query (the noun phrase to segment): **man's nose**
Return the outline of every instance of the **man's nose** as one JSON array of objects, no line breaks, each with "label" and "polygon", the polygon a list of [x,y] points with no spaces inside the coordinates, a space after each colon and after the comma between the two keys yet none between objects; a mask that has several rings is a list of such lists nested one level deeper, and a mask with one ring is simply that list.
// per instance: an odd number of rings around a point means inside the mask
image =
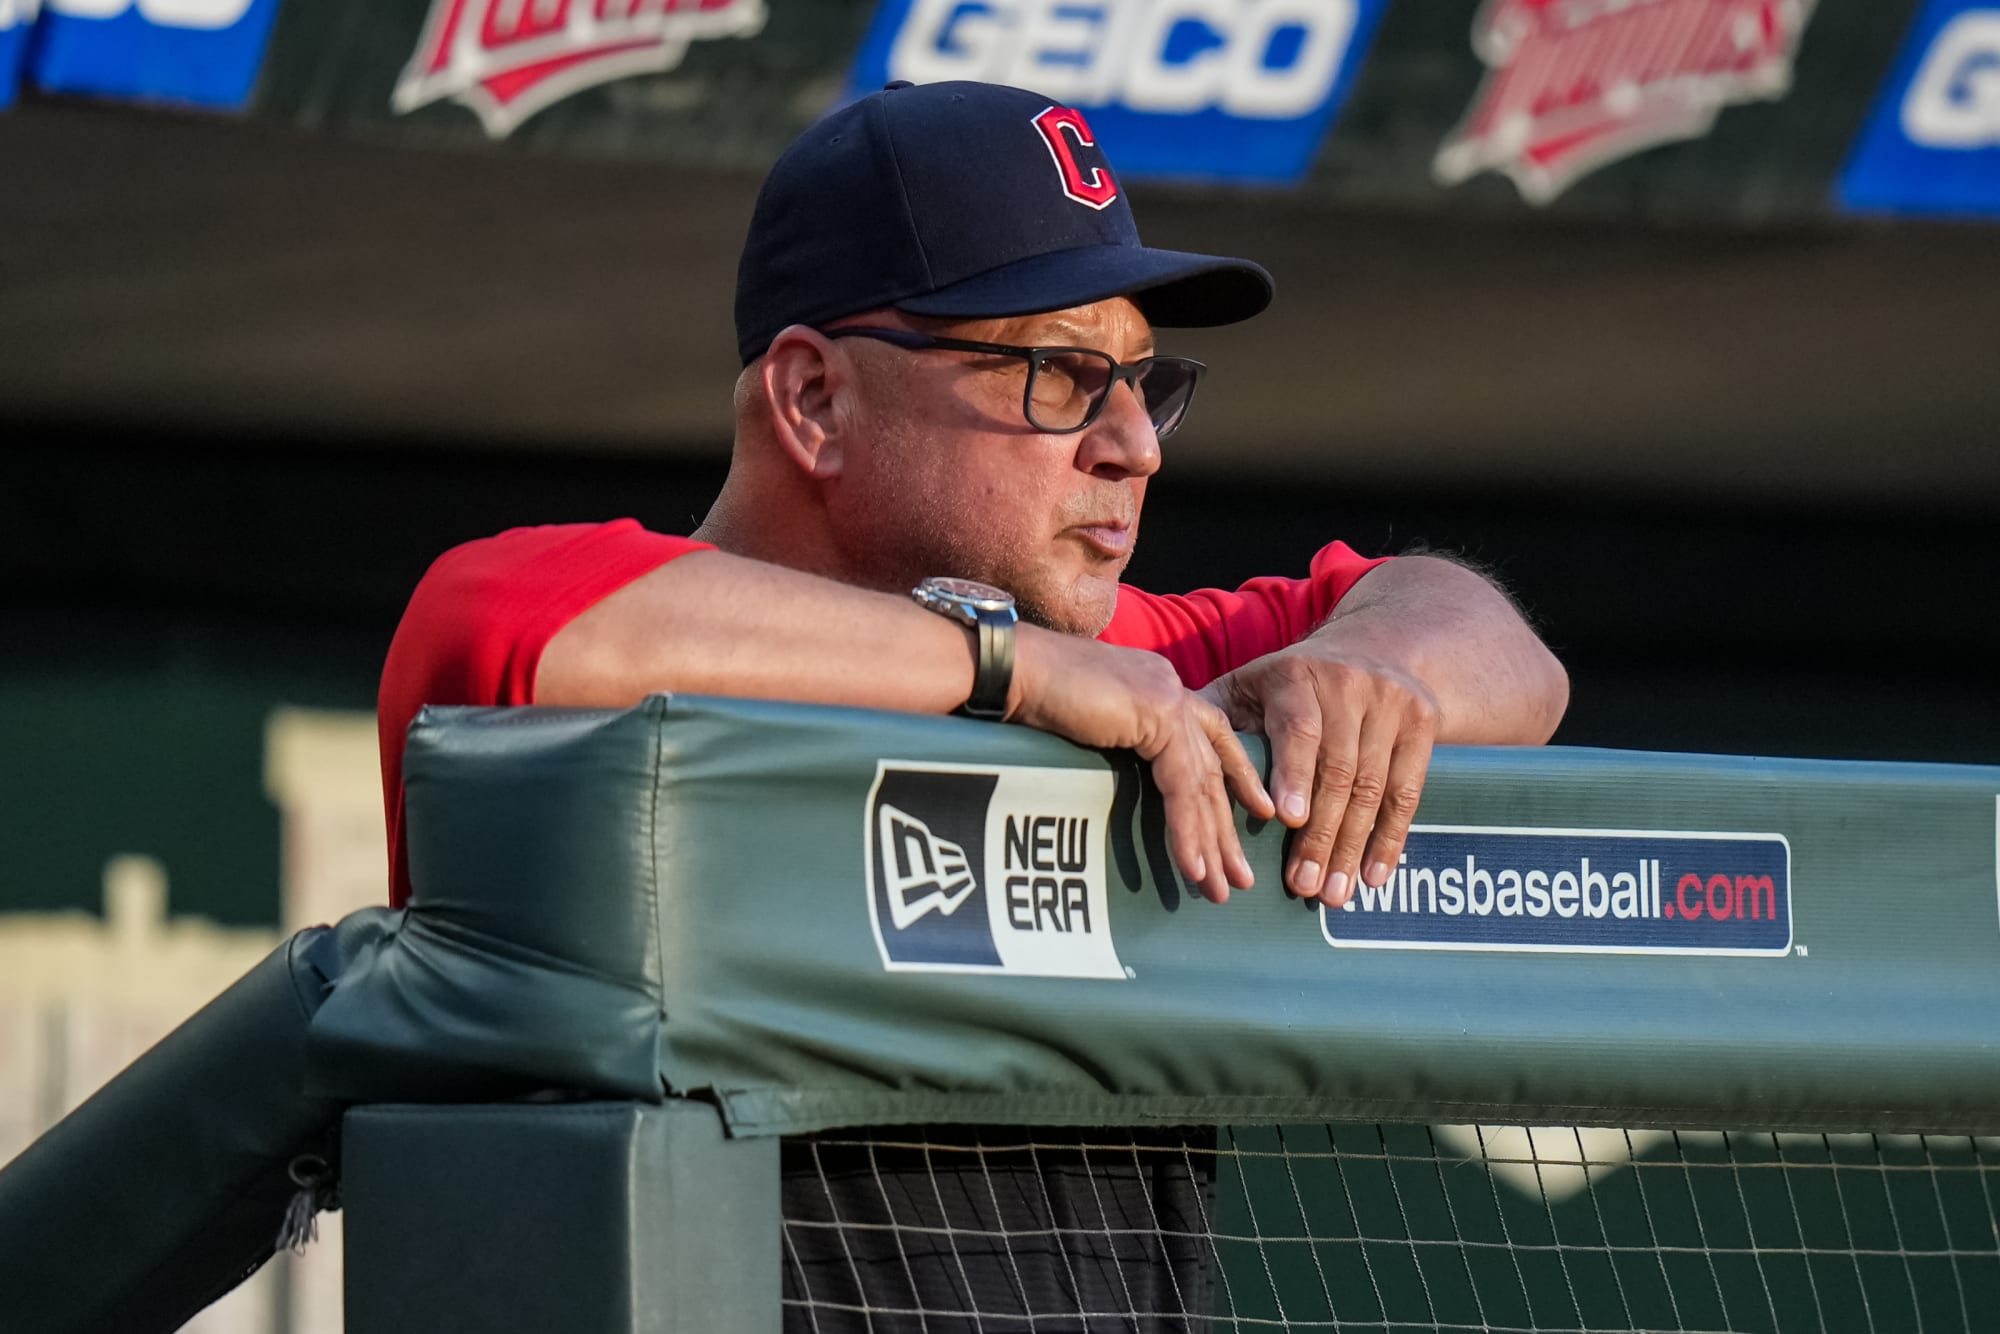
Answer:
[{"label": "man's nose", "polygon": [[1122,382],[1113,385],[1098,417],[1082,435],[1076,466],[1093,475],[1114,479],[1131,476],[1147,477],[1158,471],[1161,463],[1160,445],[1155,428],[1132,383]]}]

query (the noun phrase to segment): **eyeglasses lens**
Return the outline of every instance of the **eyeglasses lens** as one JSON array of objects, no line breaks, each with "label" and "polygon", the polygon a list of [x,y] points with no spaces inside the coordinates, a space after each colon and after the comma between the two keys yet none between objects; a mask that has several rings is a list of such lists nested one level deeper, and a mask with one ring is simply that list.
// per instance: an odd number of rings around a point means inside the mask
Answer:
[{"label": "eyeglasses lens", "polygon": [[[1069,350],[1043,353],[1034,362],[1028,389],[1028,412],[1030,423],[1040,430],[1066,432],[1078,429],[1095,416],[1117,370],[1117,364],[1108,354]],[[1134,391],[1145,408],[1159,438],[1169,436],[1183,420],[1199,374],[1195,364],[1179,358],[1149,359],[1144,369],[1133,382]]]},{"label": "eyeglasses lens", "polygon": [[1109,356],[1080,351],[1045,353],[1034,363],[1034,375],[1028,390],[1032,423],[1042,430],[1069,431],[1081,426],[1089,417],[1110,383],[1115,363]]},{"label": "eyeglasses lens", "polygon": [[1177,359],[1154,360],[1134,384],[1153,424],[1158,437],[1164,439],[1178,427],[1185,415],[1196,381],[1196,372],[1188,362]]}]

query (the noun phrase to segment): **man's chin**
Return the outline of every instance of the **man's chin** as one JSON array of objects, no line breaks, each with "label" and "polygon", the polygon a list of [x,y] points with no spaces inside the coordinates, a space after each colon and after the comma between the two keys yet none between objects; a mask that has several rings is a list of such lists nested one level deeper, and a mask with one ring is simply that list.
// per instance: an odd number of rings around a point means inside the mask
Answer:
[{"label": "man's chin", "polygon": [[1087,638],[1095,638],[1109,625],[1116,608],[1118,584],[1117,578],[1083,574],[1053,598],[1016,593],[1017,609],[1022,620],[1046,629]]}]

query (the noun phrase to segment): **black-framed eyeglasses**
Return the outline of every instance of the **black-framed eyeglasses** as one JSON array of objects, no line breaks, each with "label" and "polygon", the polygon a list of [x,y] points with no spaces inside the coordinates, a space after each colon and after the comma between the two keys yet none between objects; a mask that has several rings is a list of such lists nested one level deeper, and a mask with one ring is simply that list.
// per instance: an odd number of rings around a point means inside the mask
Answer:
[{"label": "black-framed eyeglasses", "polygon": [[1150,418],[1158,439],[1165,440],[1183,423],[1198,380],[1207,367],[1201,362],[1184,357],[1150,356],[1131,363],[1121,363],[1107,353],[1093,349],[1065,346],[1020,346],[940,337],[902,329],[856,326],[820,330],[827,338],[863,337],[911,350],[949,350],[1019,358],[1028,364],[1023,403],[1025,418],[1036,430],[1052,434],[1080,433],[1098,418],[1116,383],[1129,383]]}]

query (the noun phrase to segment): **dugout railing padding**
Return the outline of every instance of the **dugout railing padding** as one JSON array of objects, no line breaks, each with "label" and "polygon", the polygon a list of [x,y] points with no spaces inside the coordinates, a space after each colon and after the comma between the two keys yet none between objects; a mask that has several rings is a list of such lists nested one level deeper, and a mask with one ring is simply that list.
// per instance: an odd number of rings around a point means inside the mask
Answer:
[{"label": "dugout railing padding", "polygon": [[[1318,916],[1279,887],[1285,830],[1274,824],[1244,833],[1259,887],[1219,907],[1196,898],[1173,875],[1157,804],[1134,763],[1031,731],[949,719],[726,700],[658,697],[627,713],[429,710],[414,727],[405,760],[414,910],[360,954],[311,1026],[316,1090],[352,1101],[407,1097],[412,1069],[448,1098],[516,1077],[627,1097],[698,1093],[715,1099],[732,1134],[796,1133],[840,1125],[950,1120],[1047,1124],[1333,1117],[1710,1125],[1744,1119],[1775,1129],[2000,1129],[2000,890],[1994,865],[2000,770],[1963,766],[1836,763],[1565,749],[1441,749],[1419,814],[1422,826],[1768,834],[1788,844],[1790,926],[1782,956],[1331,948]],[[1099,774],[1112,793],[1102,855],[1118,978],[888,970],[871,921],[867,883],[869,796],[882,763]]]},{"label": "dugout railing padding", "polygon": [[[288,1012],[262,1022],[286,1053],[245,1057],[244,1079],[291,1092],[291,1140],[241,1160],[263,1191],[346,1105],[350,1329],[543,1328],[556,1300],[570,1330],[773,1328],[777,1319],[775,1137],[838,1127],[950,1122],[1055,1126],[1374,1120],[1982,1133],[2000,1128],[2000,769],[1582,751],[1441,749],[1419,816],[1425,827],[1770,836],[1784,846],[1784,937],[1686,936],[1743,953],[1591,952],[1646,943],[1579,920],[1564,949],[1520,950],[1525,915],[1463,948],[1335,948],[1320,915],[1279,888],[1285,833],[1276,824],[1244,830],[1259,887],[1217,907],[1191,894],[1170,867],[1157,798],[1130,757],[1084,750],[1024,729],[924,717],[716,699],[658,697],[629,712],[428,709],[413,728],[404,764],[414,900],[404,913],[374,910],[290,946]],[[1103,885],[1088,945],[981,968],[976,929],[907,899],[918,938],[886,924],[871,839],[885,840],[883,769],[1006,775],[1001,792],[1102,824],[1087,840]],[[163,1226],[128,1213],[115,1151],[97,1183],[52,1209],[56,1180],[91,1157],[90,1137],[67,1122],[0,1177],[0,1265],[107,1229]],[[215,1037],[169,1038],[143,1083],[91,1112],[97,1143],[116,1145],[149,1106],[176,1106],[173,1061],[214,1062]],[[200,1092],[187,1122],[231,1124],[241,1111],[222,1088]],[[220,1212],[225,1192],[190,1187],[177,1199],[183,1220]],[[934,853],[977,841],[943,836],[953,797],[924,826]]]}]

